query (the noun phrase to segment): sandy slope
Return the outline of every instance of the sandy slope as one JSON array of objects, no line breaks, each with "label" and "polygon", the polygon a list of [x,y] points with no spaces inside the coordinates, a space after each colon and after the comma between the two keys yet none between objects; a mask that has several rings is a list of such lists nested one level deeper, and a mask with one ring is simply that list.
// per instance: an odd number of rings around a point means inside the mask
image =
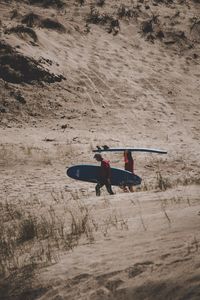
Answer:
[{"label": "sandy slope", "polygon": [[[98,226],[98,230],[93,229],[94,240],[89,242],[84,236],[80,241],[78,246],[71,251],[58,251],[59,261],[49,267],[36,269],[30,285],[30,272],[23,282],[20,269],[3,280],[2,299],[116,299],[200,299],[199,224],[199,201],[200,117],[199,50],[198,29],[191,31],[191,19],[199,15],[199,3],[174,1],[170,4],[153,5],[153,1],[132,1],[142,7],[136,9],[139,17],[120,20],[120,30],[117,35],[109,34],[106,30],[106,26],[91,24],[86,27],[85,20],[90,11],[90,4],[88,0],[83,7],[72,1],[66,1],[67,5],[64,10],[58,10],[54,7],[45,8],[12,1],[8,4],[3,1],[0,4],[1,26],[1,38],[24,56],[40,62],[40,66],[52,74],[65,76],[66,80],[49,84],[41,79],[41,82],[15,84],[0,79],[0,183],[1,205],[8,203],[15,206],[16,211],[23,210],[32,214],[47,217],[50,207],[54,208],[58,219],[67,219],[64,208],[74,206],[77,199],[90,210],[90,217]],[[128,146],[162,148],[168,150],[168,155],[164,156],[135,153],[136,173],[143,178],[143,185],[133,194],[125,194],[119,189],[115,189],[116,195],[108,197],[104,190],[101,198],[96,198],[93,185],[73,181],[65,176],[65,167],[77,163],[94,163],[91,148],[106,144],[113,146]],[[21,17],[31,11],[43,18],[51,18],[58,21],[65,26],[66,32],[33,26],[39,40],[35,43],[29,35],[6,34],[4,30],[21,24]],[[188,38],[171,44],[155,39],[153,43],[146,41],[146,36],[141,34],[141,23],[152,15],[151,10],[160,18],[160,25],[164,32],[182,30]],[[107,1],[102,8],[96,7],[100,12],[109,13],[115,16],[121,2],[117,1]],[[107,155],[113,166],[123,167],[123,159],[121,154]],[[161,174],[171,188],[164,191],[158,190],[157,173]],[[12,9],[17,9],[19,13],[15,18],[11,19]],[[16,96],[19,91],[25,101],[20,102]],[[10,284],[5,290],[5,279]],[[150,5],[150,10],[145,8],[145,3]],[[131,2],[123,1],[132,8]]]},{"label": "sandy slope", "polygon": [[[199,295],[199,248],[199,216],[197,212],[199,208],[199,188],[190,186],[190,188],[180,188],[164,193],[138,193],[134,195],[117,195],[104,200],[86,199],[87,203],[93,207],[92,211],[96,215],[98,210],[98,218],[105,220],[109,216],[120,215],[119,222],[110,232],[98,235],[97,239],[93,245],[84,245],[77,248],[71,253],[63,255],[59,263],[43,271],[39,276],[39,280],[52,288],[38,299],[54,299],[55,295],[59,295],[60,299],[161,299],[198,299]],[[165,204],[165,209],[161,208],[162,200]],[[187,198],[191,200],[188,207]],[[176,201],[181,194],[180,201]]]}]

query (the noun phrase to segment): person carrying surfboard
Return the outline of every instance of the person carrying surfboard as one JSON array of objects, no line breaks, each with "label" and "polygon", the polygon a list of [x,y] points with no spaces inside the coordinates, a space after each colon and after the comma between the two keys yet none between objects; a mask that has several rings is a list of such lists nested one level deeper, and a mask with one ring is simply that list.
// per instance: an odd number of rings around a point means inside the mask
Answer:
[{"label": "person carrying surfboard", "polygon": [[110,162],[102,157],[102,155],[97,153],[97,154],[94,155],[94,158],[99,162],[101,162],[101,166],[100,177],[99,181],[96,186],[95,188],[96,192],[96,196],[100,196],[101,193],[100,190],[105,184],[107,190],[109,194],[113,195],[114,193],[111,186],[111,173]]},{"label": "person carrying surfboard", "polygon": [[[131,151],[127,150],[125,150],[124,153],[124,164],[125,162],[124,168],[125,170],[130,172],[134,174],[134,162]],[[128,186],[128,188],[130,192],[134,192],[133,187],[134,186]],[[127,188],[125,185],[123,188],[125,192],[127,192]]]}]

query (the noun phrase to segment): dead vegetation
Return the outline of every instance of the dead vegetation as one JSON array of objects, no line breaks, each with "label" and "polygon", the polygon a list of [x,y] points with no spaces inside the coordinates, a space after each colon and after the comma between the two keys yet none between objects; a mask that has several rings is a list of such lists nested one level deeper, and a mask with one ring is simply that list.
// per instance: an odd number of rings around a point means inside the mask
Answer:
[{"label": "dead vegetation", "polygon": [[167,5],[172,4],[173,4],[174,0],[154,0],[154,3]]},{"label": "dead vegetation", "polygon": [[139,14],[136,8],[127,6],[125,4],[121,4],[117,11],[117,14],[121,20],[122,19],[125,18],[129,20],[134,17],[137,19],[137,18]]},{"label": "dead vegetation", "polygon": [[[72,205],[64,206],[64,215],[61,217],[60,213],[51,206],[47,208],[44,216],[44,208],[41,206],[38,211],[43,210],[43,214],[33,214],[32,208],[28,209],[24,208],[19,210],[17,207],[6,200],[5,202],[0,204],[1,211],[0,228],[1,239],[0,242],[0,292],[2,299],[29,299],[30,289],[30,283],[37,267],[47,266],[58,261],[60,252],[71,250],[78,245],[81,239],[85,239],[92,243],[93,239],[93,226],[90,218],[88,209],[82,204],[74,201]],[[40,289],[31,293],[33,299],[42,293],[45,289]],[[54,195],[57,204],[63,201]]]},{"label": "dead vegetation", "polygon": [[109,14],[105,13],[100,13],[95,7],[91,7],[90,12],[87,17],[86,19],[86,23],[98,24],[104,26],[108,33],[113,33],[113,35],[115,35],[119,32],[120,28],[120,24],[118,19]]},{"label": "dead vegetation", "polygon": [[156,168],[155,172],[151,179],[151,180],[147,178],[143,178],[143,181],[141,185],[137,187],[136,191],[150,191],[154,190],[159,191],[165,191],[169,189],[175,188],[178,186],[182,186],[199,185],[200,183],[200,176],[197,174],[192,175],[190,174],[185,174],[185,175],[180,177],[180,176],[173,174],[173,177],[163,171],[162,168]]},{"label": "dead vegetation", "polygon": [[46,28],[48,29],[55,30],[62,33],[66,32],[66,30],[64,26],[58,21],[51,18],[43,18],[40,16],[32,12],[27,14],[21,19],[21,22],[26,25],[31,28],[36,27]]},{"label": "dead vegetation", "polygon": [[21,21],[22,23],[27,25],[29,27],[33,27],[38,25],[39,26],[41,19],[42,18],[38,15],[32,12],[30,13],[29,13],[23,16]]},{"label": "dead vegetation", "polygon": [[40,81],[44,81],[50,83],[63,80],[65,78],[61,75],[52,74],[47,70],[43,69],[38,63],[37,61],[31,58],[25,56],[19,53],[9,45],[3,41],[0,41],[0,67],[1,65],[0,74],[0,78],[8,82],[15,83],[20,83],[24,82],[27,83],[31,83]]},{"label": "dead vegetation", "polygon": [[160,189],[161,191],[165,191],[167,189],[172,187],[172,184],[171,184],[169,179],[168,178],[164,178],[160,171],[158,171],[157,174],[157,183],[156,188]]},{"label": "dead vegetation", "polygon": [[105,0],[94,0],[96,1],[96,5],[101,7],[105,4]]},{"label": "dead vegetation", "polygon": [[195,41],[200,42],[200,18],[194,17],[191,20],[191,24],[192,22],[190,29],[191,36],[194,42]]},{"label": "dead vegetation", "polygon": [[21,17],[21,16],[18,10],[16,9],[15,9],[11,11],[10,16],[11,20]]},{"label": "dead vegetation", "polygon": [[97,24],[104,25],[112,22],[113,18],[111,15],[105,13],[101,14],[95,7],[91,7],[90,12],[86,20],[87,23]]},{"label": "dead vegetation", "polygon": [[25,37],[26,39],[26,35],[27,35],[35,42],[39,41],[38,40],[37,34],[35,32],[32,28],[26,27],[22,25],[19,25],[15,27],[12,27],[8,29],[5,30],[5,34],[12,34],[12,33],[16,34],[20,37],[24,39]]},{"label": "dead vegetation", "polygon": [[[27,145],[25,146],[21,145],[15,146],[17,145],[9,145],[11,146],[0,144],[0,166],[12,166],[18,164],[22,164],[42,165],[44,166],[51,165],[55,162],[55,157],[57,162],[63,162],[64,159],[72,154],[73,150],[70,145],[64,145],[63,147],[59,146],[54,148],[52,151],[48,151],[39,147],[35,147]],[[25,96],[18,90],[13,90],[9,93],[19,102],[24,105],[26,102]],[[54,139],[45,139],[45,141],[54,141]]]},{"label": "dead vegetation", "polygon": [[[119,20],[127,20],[135,24],[138,28],[145,40],[152,43],[159,41],[163,43],[163,45],[179,50],[184,51],[193,47],[193,41],[199,41],[199,19],[195,16],[190,29],[186,23],[183,28],[184,29],[180,29],[181,19],[181,15],[179,9],[172,15],[165,16],[165,20],[154,10],[154,6],[161,5],[169,6],[172,10],[173,8],[174,0],[167,0],[165,1],[155,1],[149,4],[144,1],[137,2],[129,6],[130,5],[121,4],[113,13],[109,14],[106,12],[100,11],[93,6],[91,8],[86,20],[87,23],[98,24],[106,28],[107,32],[117,34],[120,29],[120,25]],[[182,4],[188,9],[186,1]]]},{"label": "dead vegetation", "polygon": [[[160,16],[152,12],[146,20],[142,21],[140,25],[142,36],[149,42],[153,43],[157,40],[161,42],[168,47],[172,47],[173,49],[177,49],[183,51],[190,49],[194,47],[194,41],[197,42],[199,38],[199,31],[198,27],[199,21],[197,17],[191,20],[192,24],[190,29],[188,25],[184,25],[180,30],[179,24],[181,23],[181,19],[180,11],[176,11],[176,13],[172,16],[165,16],[165,20]],[[173,2],[167,2],[163,4],[170,4]]]},{"label": "dead vegetation", "polygon": [[56,30],[60,32],[65,32],[66,30],[64,26],[59,22],[55,20],[53,20],[49,18],[41,20],[40,24],[41,25],[39,26],[44,28]]},{"label": "dead vegetation", "polygon": [[28,0],[31,5],[40,5],[47,8],[50,7],[55,7],[59,9],[63,8],[65,6],[65,2],[61,0]]},{"label": "dead vegetation", "polygon": [[[65,217],[61,218],[53,208],[51,205],[45,215],[37,215],[23,209],[19,210],[13,205],[7,202],[4,204],[1,203],[1,214],[0,229],[1,233],[0,252],[0,271],[1,275],[9,274],[13,270],[24,268],[25,266],[32,265],[32,266],[44,263],[54,263],[58,258],[56,252],[58,250],[69,250],[78,245],[79,241],[84,234],[88,240],[92,241],[93,239],[92,231],[93,231],[88,209],[79,203],[73,203],[73,207],[64,206]],[[61,200],[56,199],[58,203]]]},{"label": "dead vegetation", "polygon": [[[39,266],[42,266],[58,262],[60,253],[71,250],[83,242],[93,243],[97,232],[101,232],[103,236],[107,236],[113,229],[118,230],[128,230],[128,221],[120,214],[114,210],[108,211],[108,215],[100,221],[96,215],[94,219],[93,210],[86,205],[78,193],[71,193],[71,197],[66,198],[62,193],[56,193],[52,190],[49,201],[49,205],[42,204],[41,200],[31,198],[24,203],[23,208],[19,209],[18,205],[13,205],[6,197],[0,204],[1,211],[0,216],[0,232],[1,236],[0,247],[0,271],[1,277],[7,276],[13,272],[22,270],[25,268],[30,268],[34,269]],[[33,204],[38,213],[36,215],[33,211]]]}]

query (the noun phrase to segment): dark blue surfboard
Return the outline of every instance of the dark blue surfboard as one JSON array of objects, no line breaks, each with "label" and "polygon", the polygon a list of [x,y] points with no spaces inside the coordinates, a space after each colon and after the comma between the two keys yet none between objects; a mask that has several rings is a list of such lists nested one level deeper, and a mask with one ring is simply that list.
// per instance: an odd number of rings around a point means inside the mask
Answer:
[{"label": "dark blue surfboard", "polygon": [[122,152],[126,150],[133,152],[141,152],[154,153],[163,154],[167,154],[167,151],[165,150],[156,149],[148,148],[131,148],[127,147],[123,148],[108,148],[110,147],[103,148],[99,147],[98,149],[94,149],[93,152],[97,153],[104,152]]},{"label": "dark blue surfboard", "polygon": [[[76,165],[67,169],[67,170],[66,174],[70,177],[74,179],[88,182],[95,183],[99,182],[100,178],[101,168],[100,166],[92,165]],[[115,168],[111,168],[111,185],[118,186],[124,185],[128,186],[135,185],[140,185],[142,180],[140,177],[130,172],[120,169]]]}]

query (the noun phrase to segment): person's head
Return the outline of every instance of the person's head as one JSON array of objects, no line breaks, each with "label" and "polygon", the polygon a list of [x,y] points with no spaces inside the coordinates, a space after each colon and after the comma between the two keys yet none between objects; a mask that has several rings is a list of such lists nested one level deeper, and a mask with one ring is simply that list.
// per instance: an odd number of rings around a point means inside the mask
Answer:
[{"label": "person's head", "polygon": [[102,161],[102,159],[103,159],[101,154],[97,153],[94,155],[94,159],[96,159],[98,161]]}]

